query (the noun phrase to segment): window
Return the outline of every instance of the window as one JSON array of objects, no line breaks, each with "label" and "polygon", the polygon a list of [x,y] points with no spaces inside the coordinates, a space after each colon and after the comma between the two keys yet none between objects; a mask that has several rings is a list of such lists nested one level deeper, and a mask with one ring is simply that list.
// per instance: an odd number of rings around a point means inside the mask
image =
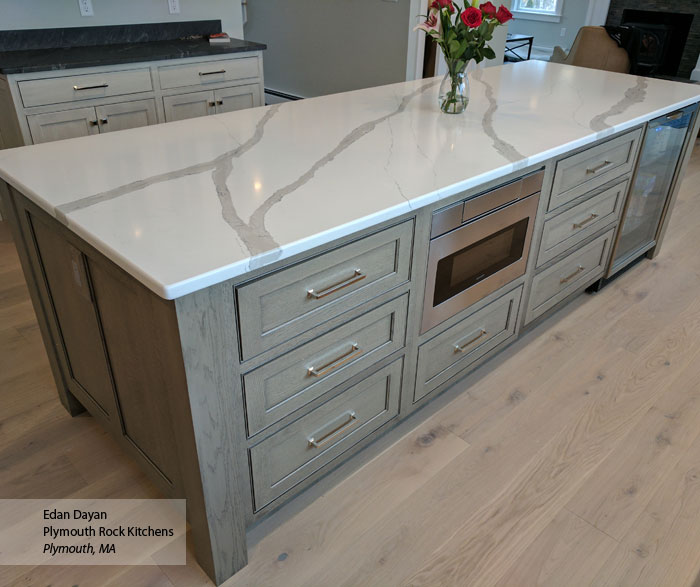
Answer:
[{"label": "window", "polygon": [[514,0],[513,4],[513,8],[516,18],[520,18],[553,21],[557,22],[560,21],[562,10],[563,0]]}]

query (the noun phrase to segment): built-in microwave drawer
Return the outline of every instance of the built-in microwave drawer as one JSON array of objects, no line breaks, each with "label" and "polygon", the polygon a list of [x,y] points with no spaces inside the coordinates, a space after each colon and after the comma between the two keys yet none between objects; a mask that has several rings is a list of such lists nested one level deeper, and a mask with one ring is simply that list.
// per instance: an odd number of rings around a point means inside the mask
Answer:
[{"label": "built-in microwave drawer", "polygon": [[413,234],[413,219],[402,223],[242,285],[236,288],[243,360],[247,360],[389,290],[408,282]]},{"label": "built-in microwave drawer", "polygon": [[386,303],[274,360],[243,376],[245,401],[249,437],[252,436],[304,406],[404,346],[405,340],[408,294]]},{"label": "built-in microwave drawer", "polygon": [[576,199],[589,191],[597,188],[631,171],[634,165],[637,149],[641,134],[641,129],[637,129],[568,157],[557,161],[548,209],[550,211]]},{"label": "built-in microwave drawer", "polygon": [[238,80],[255,78],[260,76],[259,61],[257,57],[245,57],[233,59],[208,61],[165,66],[158,67],[161,88],[166,89],[189,86],[199,86],[212,83],[231,82]]},{"label": "built-in microwave drawer", "polygon": [[331,462],[335,462],[353,446],[394,418],[398,413],[403,359],[401,358],[382,368],[313,411],[272,435],[250,449],[250,454],[255,510],[258,511],[312,475],[321,473]]},{"label": "built-in microwave drawer", "polygon": [[564,212],[545,221],[537,265],[539,267],[585,240],[609,224],[618,220],[624,203],[629,180],[625,180],[582,202]]},{"label": "built-in microwave drawer", "polygon": [[463,372],[471,365],[485,354],[515,335],[517,319],[523,288],[520,286],[423,344],[419,347],[416,386],[413,402],[419,401],[440,385],[456,375]]},{"label": "built-in microwave drawer", "polygon": [[580,288],[590,284],[603,274],[606,266],[615,230],[612,229],[583,247],[578,251],[559,261],[535,276],[528,304],[526,322],[533,320]]},{"label": "built-in microwave drawer", "polygon": [[30,107],[121,95],[152,91],[153,87],[149,68],[144,68],[91,74],[86,74],[22,81],[18,83],[20,93],[25,107]]}]

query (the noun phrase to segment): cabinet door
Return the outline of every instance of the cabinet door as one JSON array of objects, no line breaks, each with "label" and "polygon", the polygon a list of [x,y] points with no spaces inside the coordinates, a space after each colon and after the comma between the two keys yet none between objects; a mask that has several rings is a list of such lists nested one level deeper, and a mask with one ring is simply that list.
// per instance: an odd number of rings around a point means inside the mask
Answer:
[{"label": "cabinet door", "polygon": [[260,93],[258,84],[247,85],[215,90],[214,93],[216,104],[216,113],[223,113],[255,107],[260,105]]},{"label": "cabinet door", "polygon": [[29,115],[27,119],[34,144],[97,134],[99,130],[97,124],[96,112],[94,106],[63,111],[41,114]]},{"label": "cabinet door", "polygon": [[93,301],[84,256],[53,228],[32,216],[31,221],[34,237],[54,313],[60,332],[62,346],[69,369],[71,382],[90,397],[109,418],[116,418],[116,406],[110,371],[95,307]]},{"label": "cabinet door", "polygon": [[113,104],[96,107],[97,118],[99,127],[101,133],[122,130],[150,125],[157,123],[157,118],[154,98]]},{"label": "cabinet door", "polygon": [[163,97],[166,122],[204,116],[215,113],[215,100],[213,91],[202,91],[172,96]]}]

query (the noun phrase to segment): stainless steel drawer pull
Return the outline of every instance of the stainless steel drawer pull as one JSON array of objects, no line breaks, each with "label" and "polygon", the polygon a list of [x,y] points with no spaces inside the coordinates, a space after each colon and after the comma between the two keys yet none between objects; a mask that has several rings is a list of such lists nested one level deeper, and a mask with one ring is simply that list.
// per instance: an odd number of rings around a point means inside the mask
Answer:
[{"label": "stainless steel drawer pull", "polygon": [[353,276],[316,293],[313,289],[307,290],[307,296],[311,298],[318,299],[325,297],[364,279],[367,276],[362,273],[360,269],[355,269]]},{"label": "stainless steel drawer pull", "polygon": [[461,344],[454,344],[454,353],[460,353],[464,352],[467,348],[479,340],[484,336],[488,334],[487,331],[482,328],[477,336],[473,338],[465,343]]},{"label": "stainless steel drawer pull", "polygon": [[89,123],[90,126],[97,126],[98,124],[98,120],[90,120]]},{"label": "stainless steel drawer pull", "polygon": [[673,113],[671,113],[666,116],[666,120],[676,120],[680,119],[683,115],[683,112],[684,111],[680,110]]},{"label": "stainless steel drawer pull", "polygon": [[78,91],[94,89],[106,88],[110,85],[108,83],[105,83],[96,85],[88,86],[80,86],[74,85],[73,87],[74,91]]},{"label": "stainless steel drawer pull", "polygon": [[210,107],[214,107],[216,105],[215,101],[208,101],[208,106]]},{"label": "stainless steel drawer pull", "polygon": [[108,118],[104,117],[106,118],[101,118],[99,122],[101,123],[99,124],[105,125],[109,123]]},{"label": "stainless steel drawer pull", "polygon": [[216,100],[216,104],[219,105],[223,105],[223,100],[219,99],[220,100]]},{"label": "stainless steel drawer pull", "polygon": [[355,411],[350,411],[348,414],[348,419],[322,437],[317,439],[313,436],[308,438],[308,448],[319,448],[327,444],[346,430],[357,423],[357,417]]},{"label": "stainless steel drawer pull", "polygon": [[574,223],[573,225],[573,229],[579,229],[581,228],[598,217],[598,214],[593,213],[586,219],[578,223]]},{"label": "stainless steel drawer pull", "polygon": [[315,377],[321,377],[343,365],[359,355],[363,352],[357,343],[352,343],[350,350],[339,357],[317,368],[315,367],[309,367],[307,370],[307,375]]},{"label": "stainless steel drawer pull", "polygon": [[586,171],[587,174],[595,174],[612,164],[612,162],[608,160],[605,160],[604,162],[592,168],[587,168]]},{"label": "stainless steel drawer pull", "polygon": [[226,73],[226,70],[224,69],[220,70],[207,72],[199,72],[199,76],[205,76],[218,74],[222,74]]},{"label": "stainless steel drawer pull", "polygon": [[570,275],[564,278],[560,279],[560,284],[564,284],[571,280],[572,279],[580,273],[586,269],[582,266],[580,264],[575,272],[574,272]]}]

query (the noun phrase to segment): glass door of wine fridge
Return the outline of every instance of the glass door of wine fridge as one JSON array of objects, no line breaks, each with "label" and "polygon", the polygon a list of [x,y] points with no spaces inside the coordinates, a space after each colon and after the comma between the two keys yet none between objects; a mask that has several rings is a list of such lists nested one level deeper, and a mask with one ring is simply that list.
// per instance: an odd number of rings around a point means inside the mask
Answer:
[{"label": "glass door of wine fridge", "polygon": [[686,139],[697,106],[695,104],[672,113],[652,120],[648,124],[637,169],[628,199],[608,276],[612,275],[655,246],[658,229],[677,170]]}]

